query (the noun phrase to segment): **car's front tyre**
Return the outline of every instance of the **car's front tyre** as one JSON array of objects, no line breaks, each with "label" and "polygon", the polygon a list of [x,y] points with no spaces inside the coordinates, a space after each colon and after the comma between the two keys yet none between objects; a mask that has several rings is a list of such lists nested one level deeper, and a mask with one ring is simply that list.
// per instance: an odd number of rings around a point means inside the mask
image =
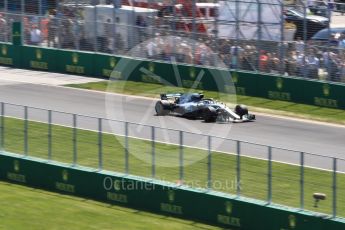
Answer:
[{"label": "car's front tyre", "polygon": [[204,116],[203,114],[204,121],[208,123],[212,122],[216,122],[218,115],[218,113],[216,109],[212,107],[207,107],[204,111]]},{"label": "car's front tyre", "polygon": [[158,100],[155,106],[155,110],[157,115],[160,116],[164,116],[169,114],[170,113],[169,106],[170,108],[170,103],[168,101],[164,100],[160,100],[159,102]]},{"label": "car's front tyre", "polygon": [[235,109],[235,113],[240,116],[241,120],[243,116],[248,115],[248,110],[247,106],[243,105],[236,105]]}]

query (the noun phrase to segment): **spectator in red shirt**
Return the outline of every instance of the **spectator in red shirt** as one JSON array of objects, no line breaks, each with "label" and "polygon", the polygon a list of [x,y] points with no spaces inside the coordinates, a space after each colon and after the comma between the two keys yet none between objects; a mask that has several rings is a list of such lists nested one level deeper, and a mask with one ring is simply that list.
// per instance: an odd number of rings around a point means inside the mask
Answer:
[{"label": "spectator in red shirt", "polygon": [[259,70],[262,72],[267,72],[268,70],[268,64],[269,58],[266,51],[262,50],[260,51],[259,62]]}]

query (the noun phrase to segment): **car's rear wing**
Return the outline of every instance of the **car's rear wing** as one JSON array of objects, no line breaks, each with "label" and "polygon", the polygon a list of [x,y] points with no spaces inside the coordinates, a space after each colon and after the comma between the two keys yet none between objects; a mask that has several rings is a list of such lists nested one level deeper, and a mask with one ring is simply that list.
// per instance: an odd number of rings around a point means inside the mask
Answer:
[{"label": "car's rear wing", "polygon": [[166,100],[170,99],[177,98],[181,97],[182,93],[173,93],[169,94],[160,94],[161,100]]}]

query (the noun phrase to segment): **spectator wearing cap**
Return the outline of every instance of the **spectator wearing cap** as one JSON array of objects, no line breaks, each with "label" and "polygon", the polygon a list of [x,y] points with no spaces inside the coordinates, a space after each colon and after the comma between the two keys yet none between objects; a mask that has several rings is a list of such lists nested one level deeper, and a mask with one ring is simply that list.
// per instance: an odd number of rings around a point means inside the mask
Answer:
[{"label": "spectator wearing cap", "polygon": [[268,56],[266,51],[262,50],[260,51],[259,62],[259,70],[262,72],[267,72],[268,70],[269,60],[269,56]]},{"label": "spectator wearing cap", "polygon": [[0,41],[8,41],[6,40],[7,26],[7,22],[3,16],[4,15],[0,14]]},{"label": "spectator wearing cap", "polygon": [[311,78],[318,79],[318,71],[320,66],[319,65],[319,60],[315,55],[315,53],[313,49],[310,49],[307,56],[306,57],[305,61],[307,73],[307,77]]},{"label": "spectator wearing cap", "polygon": [[239,57],[243,51],[243,49],[238,45],[233,45],[235,46],[231,46],[230,50],[231,58],[231,68],[236,69],[238,68],[239,62]]},{"label": "spectator wearing cap", "polygon": [[304,53],[305,48],[305,44],[303,40],[302,41],[300,37],[297,37],[297,39],[295,43],[295,50],[300,53]]},{"label": "spectator wearing cap", "polygon": [[279,72],[280,65],[280,61],[279,58],[278,58],[276,53],[272,53],[271,57],[269,59],[269,69],[271,73],[273,73],[278,74]]},{"label": "spectator wearing cap", "polygon": [[147,56],[149,59],[153,59],[156,55],[157,46],[155,42],[154,42],[152,38],[147,44],[146,47],[147,52]]},{"label": "spectator wearing cap", "polygon": [[290,51],[288,56],[286,60],[285,59],[286,67],[286,73],[290,76],[295,76],[297,71],[297,56],[295,52],[296,51]]},{"label": "spectator wearing cap", "polygon": [[339,66],[337,54],[330,52],[329,55],[328,64],[329,68],[327,69],[328,71],[328,76],[329,80],[337,82],[340,80],[339,77]]},{"label": "spectator wearing cap", "polygon": [[341,49],[345,49],[345,34],[341,34],[338,40],[339,40],[338,44],[338,48]]},{"label": "spectator wearing cap", "polygon": [[339,80],[344,83],[345,83],[345,62],[344,60],[341,64],[340,62],[339,73],[339,78],[340,78]]},{"label": "spectator wearing cap", "polygon": [[302,76],[303,77],[306,72],[305,67],[304,69],[305,63],[305,58],[303,54],[302,54],[298,51],[296,51],[296,71],[298,76]]}]

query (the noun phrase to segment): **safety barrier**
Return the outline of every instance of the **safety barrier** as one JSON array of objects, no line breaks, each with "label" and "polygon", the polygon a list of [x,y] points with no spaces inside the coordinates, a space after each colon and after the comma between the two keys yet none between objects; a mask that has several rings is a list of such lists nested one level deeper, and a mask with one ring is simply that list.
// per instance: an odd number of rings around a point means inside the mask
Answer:
[{"label": "safety barrier", "polygon": [[[121,79],[151,83],[163,83],[160,80],[152,77],[142,71],[143,68],[154,74],[162,79],[172,85],[179,85],[175,76],[174,65],[168,63],[126,58],[122,57],[103,54],[97,54],[85,52],[65,51],[54,49],[25,46],[18,46],[7,44],[0,44],[1,49],[0,56],[0,64],[23,68],[49,71],[54,72],[77,74],[105,78],[109,78],[113,71],[116,65],[120,60],[125,59],[131,63],[136,68],[125,70],[128,72],[126,76],[120,74],[111,76]],[[238,95],[242,95],[266,98],[274,100],[279,100],[340,109],[345,109],[345,85],[340,83],[332,83],[320,81],[271,75],[265,75],[248,72],[232,71],[231,76]],[[227,70],[213,69],[189,65],[176,65],[181,78],[182,87],[191,87],[194,83],[199,73],[203,70],[203,76],[200,81],[196,86],[199,90],[214,90],[221,91],[226,90],[222,84],[216,84],[217,75],[222,75],[228,73]]]},{"label": "safety barrier", "polygon": [[345,223],[343,219],[328,219],[314,213],[296,210],[272,205],[268,205],[264,202],[236,197],[201,189],[197,190],[182,186],[178,186],[163,182],[121,174],[92,170],[87,168],[75,167],[38,159],[7,153],[0,153],[0,179],[12,182],[59,192],[93,199],[113,204],[121,205],[168,215],[195,220],[224,227],[243,229],[276,229],[285,230],[290,229],[299,230],[310,229],[319,230],[328,229],[337,230],[343,229]]}]

